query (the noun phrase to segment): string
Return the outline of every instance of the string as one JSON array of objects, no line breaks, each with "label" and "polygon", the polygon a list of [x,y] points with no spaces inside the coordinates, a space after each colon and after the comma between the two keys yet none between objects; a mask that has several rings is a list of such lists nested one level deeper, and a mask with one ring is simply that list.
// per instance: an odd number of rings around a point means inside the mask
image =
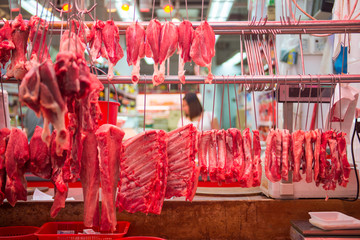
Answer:
[{"label": "string", "polygon": [[340,111],[340,132],[342,129],[342,103],[341,98],[342,100],[341,93],[341,87],[340,74],[338,79],[339,91],[339,97],[340,101],[339,99]]},{"label": "string", "polygon": [[203,90],[203,99],[202,103],[203,105],[203,109],[201,117],[201,131],[203,131],[203,123],[204,115],[205,109],[204,111],[205,107],[205,84],[206,86],[205,81],[204,79]]},{"label": "string", "polygon": [[275,92],[277,93],[276,98],[277,99],[276,104],[276,127],[278,130],[279,126],[278,122],[279,120],[279,95],[280,87],[279,82],[279,78],[277,78],[277,82],[276,87],[277,91]]},{"label": "string", "polygon": [[169,5],[170,15],[170,19],[172,22],[172,12],[171,5],[172,7],[170,0],[169,1]]},{"label": "string", "polygon": [[182,93],[182,85],[180,82],[179,86],[180,90],[180,101],[181,115],[181,122],[183,128],[183,111],[182,100],[183,102]]},{"label": "string", "polygon": [[36,15],[38,15],[38,0],[36,0]]},{"label": "string", "polygon": [[308,102],[307,113],[306,118],[305,129],[309,129],[307,128],[308,124],[308,118],[310,106],[310,100],[312,92],[312,78],[310,74],[309,73],[310,79],[310,88]]},{"label": "string", "polygon": [[239,125],[239,129],[241,129],[241,125],[239,113],[238,101],[237,96],[237,91],[236,87],[235,78],[236,75],[234,75],[234,88],[235,96],[237,111],[238,125],[239,123],[238,127]]},{"label": "string", "polygon": [[146,87],[147,89],[146,80],[146,75],[144,75],[144,82],[145,80],[144,87],[144,112],[143,127],[143,131],[145,131],[145,127],[146,121],[145,123],[146,115]]},{"label": "string", "polygon": [[245,108],[244,114],[245,122],[244,128],[248,127],[247,126],[247,96],[246,81],[246,75],[244,79],[245,83],[244,92],[244,96],[245,104],[244,102]]},{"label": "string", "polygon": [[[22,7],[21,0],[19,0],[19,14],[21,14]],[[10,1],[11,1],[12,0],[10,0]]]},{"label": "string", "polygon": [[[254,91],[252,91],[252,96],[253,100],[252,98],[253,102],[254,112],[255,125],[256,129],[258,129],[257,118],[256,111],[256,107],[255,100]],[[253,75],[252,78],[252,85],[254,85],[253,79]]]},{"label": "string", "polygon": [[12,20],[12,0],[9,0],[10,16],[10,20]]},{"label": "string", "polygon": [[229,90],[229,76],[228,74],[227,80],[227,84],[228,98],[229,115],[229,118],[230,128],[232,127],[231,120],[231,111],[230,98],[229,93],[230,95]]},{"label": "string", "polygon": [[[94,10],[94,16],[95,22],[97,20],[96,17],[96,7]],[[96,0],[94,0],[94,5],[96,5]],[[111,12],[111,9],[110,10]]]},{"label": "string", "polygon": [[188,19],[189,21],[188,15],[188,11],[187,0],[185,0],[186,10],[187,21]]},{"label": "string", "polygon": [[203,21],[203,14],[204,4],[204,0],[202,0],[202,4],[201,15],[201,21]]},{"label": "string", "polygon": [[214,78],[214,86],[213,93],[214,91],[213,98],[213,103],[212,118],[212,123],[214,119],[215,104],[216,93],[215,95],[216,91],[216,78]]},{"label": "string", "polygon": [[[22,108],[21,103],[22,102],[18,101],[19,102],[20,116],[20,121],[22,130],[24,129],[23,120]],[[19,78],[18,80],[17,78],[18,92],[20,92],[19,88],[20,86]]]},{"label": "string", "polygon": [[299,108],[299,104],[301,95],[302,87],[301,83],[302,81],[302,75],[300,75],[301,80],[299,84],[299,92],[297,104],[297,108],[295,117],[295,121],[294,130],[296,130],[297,124],[298,114]]},{"label": "string", "polygon": [[221,109],[220,124],[220,128],[222,128],[222,123],[223,111],[223,107],[224,93],[225,88],[224,86],[225,78],[223,74],[223,83],[222,88],[223,86],[222,96]]},{"label": "string", "polygon": [[152,20],[154,18],[154,14],[155,4],[155,0],[153,0],[152,13]]},{"label": "string", "polygon": [[[324,124],[323,113],[323,109],[322,96],[320,96],[320,101],[321,119],[322,129],[324,129]],[[322,95],[322,91],[323,92],[320,88],[320,77],[318,74],[318,87],[320,90],[320,94],[318,95]]]},{"label": "string", "polygon": [[112,6],[112,2],[113,1],[109,0],[110,9],[109,14],[109,20],[111,20],[111,12]]},{"label": "string", "polygon": [[0,75],[1,79],[1,83],[2,97],[3,108],[5,123],[5,127],[8,127],[7,118],[7,116],[5,106],[5,102],[4,98],[5,98],[4,94],[3,79],[3,75],[1,74],[0,73],[1,77]]},{"label": "string", "polygon": [[136,0],[134,0],[134,5],[133,18],[133,22],[135,22],[135,12],[136,4]]}]

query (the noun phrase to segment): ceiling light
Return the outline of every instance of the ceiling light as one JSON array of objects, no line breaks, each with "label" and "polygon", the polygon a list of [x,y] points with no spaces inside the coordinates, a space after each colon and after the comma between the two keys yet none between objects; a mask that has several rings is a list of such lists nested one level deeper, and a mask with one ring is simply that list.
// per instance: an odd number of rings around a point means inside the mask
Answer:
[{"label": "ceiling light", "polygon": [[[114,4],[118,14],[122,21],[127,22],[132,22],[134,19],[138,21],[141,21],[141,17],[138,8],[135,8],[135,19],[134,16],[134,5],[130,5],[127,1],[121,0],[119,0],[114,3]],[[124,11],[122,8],[123,4],[128,4],[129,8],[129,10],[128,11]]]},{"label": "ceiling light", "polygon": [[113,13],[117,11],[117,9],[115,8],[110,8],[112,9],[107,8],[107,12],[109,12]]},{"label": "ceiling light", "polygon": [[228,18],[234,3],[234,0],[229,0],[225,1],[221,0],[212,0],[211,3],[210,8],[208,14],[208,21],[226,21]]},{"label": "ceiling light", "polygon": [[163,9],[166,13],[169,13],[173,11],[173,6],[168,4],[164,6]]},{"label": "ceiling light", "polygon": [[[241,53],[239,52],[237,53],[232,57],[225,62],[221,64],[224,66],[226,65],[229,66],[234,66],[241,62]],[[246,54],[247,53],[243,52],[243,60],[246,59]]]},{"label": "ceiling light", "polygon": [[130,7],[129,4],[125,3],[123,5],[122,3],[121,9],[124,11],[129,11]]},{"label": "ceiling light", "polygon": [[65,12],[71,12],[71,10],[72,6],[70,4],[66,3],[62,6],[62,10]]}]

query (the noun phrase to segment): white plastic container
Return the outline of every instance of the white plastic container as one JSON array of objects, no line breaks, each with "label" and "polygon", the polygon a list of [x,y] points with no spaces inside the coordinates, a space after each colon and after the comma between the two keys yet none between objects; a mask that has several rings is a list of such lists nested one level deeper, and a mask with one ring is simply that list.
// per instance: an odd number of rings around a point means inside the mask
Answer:
[{"label": "white plastic container", "polygon": [[308,212],[312,219],[309,219],[309,222],[315,226],[325,230],[346,229],[355,229],[360,228],[360,220],[359,220],[355,218],[336,211],[327,211],[329,212],[323,211],[325,212]]}]

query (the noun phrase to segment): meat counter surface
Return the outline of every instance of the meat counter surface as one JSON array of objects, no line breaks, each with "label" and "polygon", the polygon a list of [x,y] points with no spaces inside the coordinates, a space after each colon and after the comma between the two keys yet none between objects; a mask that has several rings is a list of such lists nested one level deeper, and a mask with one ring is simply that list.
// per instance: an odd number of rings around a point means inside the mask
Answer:
[{"label": "meat counter surface", "polygon": [[[283,239],[290,239],[290,232],[291,220],[309,220],[309,211],[339,211],[360,219],[360,201],[352,202],[331,199],[327,201],[320,199],[274,200],[261,195],[240,197],[222,196],[216,197],[195,195],[193,202],[186,202],[184,197],[165,200],[162,211],[160,215],[135,213],[131,214],[125,212],[117,213],[117,219],[121,221],[131,221],[128,236],[148,235],[162,237],[166,239]],[[0,226],[12,226],[27,225],[40,226],[46,222],[55,221],[83,221],[83,205],[81,188],[70,188],[68,197],[74,197],[76,201],[66,201],[67,207],[61,211],[55,219],[50,218],[49,212],[53,202],[18,202],[16,208],[12,208],[9,203],[4,203],[0,209],[0,216],[6,216],[0,218]],[[51,189],[45,193],[52,194]]]}]

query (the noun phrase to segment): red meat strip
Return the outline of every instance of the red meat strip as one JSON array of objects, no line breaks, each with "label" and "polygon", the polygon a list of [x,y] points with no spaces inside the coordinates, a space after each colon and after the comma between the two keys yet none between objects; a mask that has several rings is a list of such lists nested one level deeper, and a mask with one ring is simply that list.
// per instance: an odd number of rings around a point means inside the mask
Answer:
[{"label": "red meat strip", "polygon": [[4,199],[5,199],[5,190],[6,178],[5,161],[5,157],[6,147],[8,140],[8,136],[10,135],[11,131],[7,128],[4,128],[0,129],[0,205],[2,204]]},{"label": "red meat strip", "polygon": [[8,67],[6,75],[8,79],[9,78],[13,77],[18,80],[22,80],[26,73],[31,67],[27,64],[26,54],[28,35],[29,37],[29,29],[26,22],[23,19],[21,14],[19,14],[12,23],[12,34],[11,38],[13,43],[14,43],[15,47],[12,51],[11,62]]},{"label": "red meat strip", "polygon": [[242,176],[244,172],[245,166],[245,160],[243,142],[243,141],[240,129],[233,129],[235,130],[230,130],[231,135],[232,133],[233,145],[233,152],[234,158],[233,163],[234,167],[233,171],[233,175],[239,182],[239,180]]},{"label": "red meat strip", "polygon": [[301,179],[300,169],[301,163],[304,153],[304,148],[303,146],[305,142],[305,134],[302,130],[298,130],[292,133],[293,155],[294,164],[293,175],[293,182],[299,182],[302,178]]},{"label": "red meat strip", "polygon": [[270,166],[270,170],[273,178],[275,181],[280,181],[281,179],[281,175],[282,149],[282,134],[281,130],[277,129],[275,131],[275,135],[273,139],[274,143],[273,144],[273,151],[275,151],[275,158],[271,159],[273,160]]},{"label": "red meat strip", "polygon": [[200,174],[203,181],[207,181],[208,175],[208,165],[209,167],[208,160],[208,150],[211,138],[211,135],[212,131],[203,131],[198,133],[198,139],[199,144],[198,151],[198,161],[200,169]]},{"label": "red meat strip", "polygon": [[4,25],[0,30],[0,64],[2,64],[2,67],[5,68],[5,66],[10,59],[11,55],[11,51],[15,48],[15,46],[12,40],[11,33],[12,33],[12,29],[8,21],[5,21]]},{"label": "red meat strip", "polygon": [[331,161],[330,168],[326,177],[323,188],[326,190],[335,190],[336,186],[336,183],[339,181],[341,173],[341,166],[339,156],[339,151],[336,138],[336,133],[333,133],[329,139],[328,140],[329,147],[330,149]]},{"label": "red meat strip", "polygon": [[265,160],[264,167],[265,165],[265,174],[269,181],[273,182],[277,182],[276,181],[271,172],[271,166],[275,160],[275,155],[274,150],[275,146],[274,145],[275,141],[274,140],[276,136],[276,134],[275,130],[271,129],[267,137],[266,141]]},{"label": "red meat strip", "polygon": [[110,124],[103,124],[96,132],[96,136],[99,148],[100,177],[101,181],[102,193],[101,227],[101,231],[115,231],[117,223],[116,220],[116,211],[115,200],[117,184],[119,179],[119,174],[121,157],[123,149],[122,148],[122,140],[124,136],[124,132],[119,128]]},{"label": "red meat strip", "polygon": [[225,181],[225,166],[227,154],[226,153],[227,149],[226,148],[226,138],[225,140],[226,135],[226,131],[224,130],[220,130],[218,131],[217,132],[216,137],[218,149],[217,162],[216,178],[219,184],[220,183],[224,181]]},{"label": "red meat strip", "polygon": [[185,72],[184,67],[186,62],[191,62],[190,51],[194,36],[194,30],[192,25],[190,21],[186,20],[183,21],[183,22],[179,24],[178,31],[178,52],[179,56],[178,75],[179,79],[182,84],[185,84]]},{"label": "red meat strip", "polygon": [[234,171],[235,170],[234,165],[234,142],[233,135],[237,135],[231,133],[234,132],[238,129],[231,128],[227,130],[226,129],[225,134],[226,151],[225,164],[225,181],[228,183],[235,182]]},{"label": "red meat strip", "polygon": [[13,128],[9,136],[9,140],[6,147],[5,158],[5,162],[7,177],[6,179],[5,194],[8,201],[13,207],[18,200],[27,200],[27,183],[24,175],[27,168],[26,165],[29,159],[29,150],[28,141],[25,133],[21,130],[17,128]]},{"label": "red meat strip", "polygon": [[251,186],[255,187],[260,186],[261,182],[262,173],[261,156],[261,151],[260,138],[259,131],[257,130],[253,130],[253,185]]},{"label": "red meat strip", "polygon": [[327,160],[327,155],[326,150],[329,138],[332,136],[333,132],[331,131],[327,131],[323,133],[322,132],[321,137],[320,153],[319,162],[319,176],[316,181],[316,185],[319,186],[320,183],[324,183],[324,181],[326,181],[328,173],[328,170],[326,169],[330,169],[330,165],[328,161]]},{"label": "red meat strip", "polygon": [[320,161],[320,157],[321,139],[321,132],[317,129],[315,130],[314,130],[316,135],[314,151],[314,181],[317,182],[319,181],[319,175]]},{"label": "red meat strip", "polygon": [[217,182],[217,170],[218,162],[217,151],[218,153],[217,147],[218,149],[217,142],[217,134],[218,130],[211,130],[211,139],[209,142],[208,151],[209,169],[209,176],[211,181],[213,182]]},{"label": "red meat strip", "polygon": [[115,25],[113,20],[108,20],[105,24],[104,28],[102,30],[102,40],[104,44],[106,52],[106,58],[107,58],[109,62],[108,75],[108,80],[112,80],[114,76],[113,69],[113,68],[117,63],[124,55],[124,54],[119,42],[120,39],[119,34],[118,27]]},{"label": "red meat strip", "polygon": [[282,132],[282,155],[281,174],[281,178],[286,181],[288,181],[289,165],[289,153],[290,145],[291,135],[287,129],[284,129]]},{"label": "red meat strip", "polygon": [[62,150],[59,156],[57,146],[56,140],[57,136],[57,132],[58,131],[54,130],[51,136],[50,145],[50,155],[52,167],[52,173],[51,180],[54,185],[55,196],[54,194],[54,201],[50,211],[50,217],[55,218],[60,210],[65,207],[65,202],[68,192],[68,188],[67,183],[65,183],[63,174],[64,170],[63,170],[67,156],[68,151]]},{"label": "red meat strip", "polygon": [[44,179],[49,179],[51,178],[52,170],[52,166],[50,156],[50,152],[48,147],[46,143],[42,140],[41,135],[43,130],[40,126],[36,126],[34,133],[30,141],[29,147],[30,155],[30,171],[35,175],[40,177]]},{"label": "red meat strip", "polygon": [[161,31],[162,27],[160,22],[156,19],[152,19],[149,23],[149,24],[146,30],[146,39],[145,52],[147,57],[152,57],[154,61],[154,68],[153,79],[152,77],[153,85],[157,83],[158,76],[159,70],[158,72],[158,67],[160,56],[160,43]]},{"label": "red meat strip", "polygon": [[305,133],[305,158],[306,162],[305,166],[306,176],[306,182],[308,183],[312,182],[312,178],[313,166],[314,159],[313,142],[314,141],[316,140],[316,135],[315,131],[309,131]]},{"label": "red meat strip", "polygon": [[[81,160],[81,168],[80,177],[82,185],[83,190],[84,204],[84,226],[88,227],[99,226],[99,197],[100,177],[99,162],[98,155],[97,142],[95,133],[85,133],[84,136],[82,153]],[[106,214],[104,211],[104,215]]]},{"label": "red meat strip", "polygon": [[124,152],[120,163],[121,175],[119,183],[117,199],[116,203],[120,212],[125,210],[131,213],[138,212],[160,214],[165,196],[167,174],[168,172],[167,145],[168,139],[167,134],[161,130],[149,130],[129,139],[124,142]]},{"label": "red meat strip", "polygon": [[162,25],[160,37],[159,62],[160,66],[159,70],[159,74],[153,78],[153,84],[156,86],[160,84],[164,81],[165,77],[165,66],[166,60],[170,58],[175,52],[177,48],[178,42],[178,29],[177,27],[174,23],[167,21]]},{"label": "red meat strip", "polygon": [[206,83],[211,83],[213,79],[213,76],[211,72],[211,63],[212,59],[215,55],[215,35],[213,30],[207,21],[203,21],[196,29],[190,52],[190,56],[195,63],[196,64],[203,67],[207,67],[209,72],[207,77],[205,80]]},{"label": "red meat strip", "polygon": [[196,192],[199,174],[199,167],[196,166],[195,159],[198,148],[197,139],[197,129],[191,124],[179,128],[168,133],[168,145],[167,149],[168,161],[168,172],[166,189],[165,198],[186,196],[186,200],[192,201],[193,198]]},{"label": "red meat strip", "polygon": [[349,182],[349,177],[351,169],[350,170],[350,165],[347,158],[346,146],[345,133],[339,132],[341,133],[338,133],[336,138],[337,140],[338,149],[341,167],[341,172],[339,180],[339,185],[345,187],[346,187],[348,182]]},{"label": "red meat strip", "polygon": [[33,62],[34,61],[42,62],[47,59],[50,59],[50,57],[46,43],[46,39],[48,28],[48,24],[46,21],[35,15],[31,17],[28,25],[30,29],[30,33],[29,38],[32,43],[31,52],[30,58]]},{"label": "red meat strip", "polygon": [[94,62],[101,56],[102,42],[102,29],[103,29],[105,25],[103,21],[99,20],[96,20],[95,24],[93,25],[91,29],[89,42],[90,50],[90,54],[93,62]]},{"label": "red meat strip", "polygon": [[241,177],[239,182],[242,187],[252,187],[253,183],[253,161],[252,157],[251,138],[251,134],[249,129],[247,128],[243,130],[243,141],[244,149],[245,163],[245,167],[243,176]]},{"label": "red meat strip", "polygon": [[133,69],[131,74],[132,76],[132,81],[135,85],[139,80],[140,74],[140,61],[145,55],[145,35],[146,35],[144,27],[139,23],[138,22],[134,22],[127,28],[126,32],[126,36],[127,58],[127,62],[129,66],[133,65]]}]

